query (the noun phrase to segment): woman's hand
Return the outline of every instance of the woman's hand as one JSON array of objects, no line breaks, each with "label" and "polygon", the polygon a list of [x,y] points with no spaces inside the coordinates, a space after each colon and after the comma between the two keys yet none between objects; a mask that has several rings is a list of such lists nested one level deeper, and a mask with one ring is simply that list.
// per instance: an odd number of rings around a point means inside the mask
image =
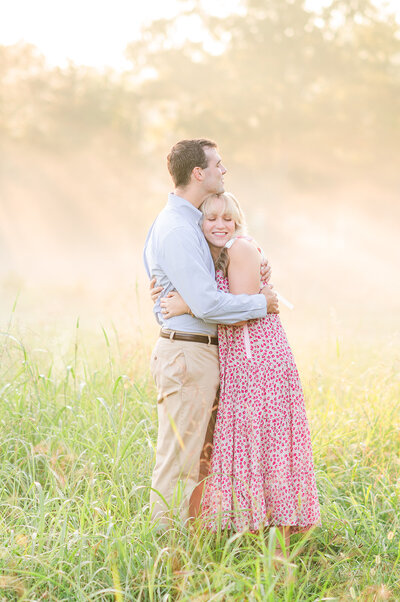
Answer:
[{"label": "woman's hand", "polygon": [[163,289],[161,286],[155,288],[156,278],[153,278],[150,282],[149,288],[150,290],[150,295],[153,302],[153,305],[157,301]]},{"label": "woman's hand", "polygon": [[191,311],[189,307],[185,302],[177,291],[171,291],[168,295],[162,298],[160,302],[162,315],[167,319],[188,313],[191,314]]}]

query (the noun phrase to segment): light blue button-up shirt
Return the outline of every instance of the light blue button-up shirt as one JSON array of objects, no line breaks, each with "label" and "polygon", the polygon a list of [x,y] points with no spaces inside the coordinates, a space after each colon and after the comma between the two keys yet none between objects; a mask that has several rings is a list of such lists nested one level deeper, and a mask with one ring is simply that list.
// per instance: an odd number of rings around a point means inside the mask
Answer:
[{"label": "light blue button-up shirt", "polygon": [[[217,323],[232,324],[239,321],[266,317],[266,299],[263,294],[249,295],[235,295],[219,291],[215,279],[215,270],[211,253],[200,226],[202,213],[186,200],[170,192],[167,204],[158,216],[149,231],[144,248],[144,263],[149,277],[157,279],[157,286],[162,286],[163,290],[153,309],[158,323],[165,328],[179,331],[215,335]],[[166,319],[162,315],[159,300],[173,290],[178,291],[196,317],[187,314]]]}]

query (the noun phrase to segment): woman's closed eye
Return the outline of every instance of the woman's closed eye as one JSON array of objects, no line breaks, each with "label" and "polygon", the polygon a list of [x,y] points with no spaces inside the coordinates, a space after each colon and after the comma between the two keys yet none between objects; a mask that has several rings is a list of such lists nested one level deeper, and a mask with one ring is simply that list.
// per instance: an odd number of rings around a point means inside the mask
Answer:
[{"label": "woman's closed eye", "polygon": [[[229,216],[223,216],[222,219],[227,222],[232,222],[232,218]],[[215,217],[207,217],[206,220],[210,222],[215,222],[217,218]]]}]

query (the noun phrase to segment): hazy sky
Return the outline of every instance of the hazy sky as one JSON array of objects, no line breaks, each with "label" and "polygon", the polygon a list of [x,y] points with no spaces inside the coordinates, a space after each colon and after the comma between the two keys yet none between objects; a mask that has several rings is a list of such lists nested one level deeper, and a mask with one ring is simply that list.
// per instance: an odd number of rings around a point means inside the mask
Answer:
[{"label": "hazy sky", "polygon": [[[63,65],[70,59],[77,63],[92,65],[100,68],[109,65],[120,70],[127,66],[123,55],[128,42],[137,37],[141,26],[152,19],[172,16],[186,3],[178,0],[16,0],[4,0],[0,5],[0,44],[13,44],[22,40],[35,44],[45,55],[50,65]],[[243,3],[239,0],[202,0],[206,11],[221,15],[238,10]],[[400,14],[400,0],[375,0],[376,4],[389,6]],[[330,4],[330,0],[306,0],[306,5],[315,9],[324,4]],[[189,30],[191,38],[199,36],[195,22],[185,24],[186,34]],[[190,0],[186,4],[190,8]]]},{"label": "hazy sky", "polygon": [[[178,0],[43,0],[11,0],[0,5],[0,44],[11,44],[23,40],[33,43],[44,53],[51,64],[64,64],[69,57],[75,62],[101,67],[105,65],[121,68],[125,67],[124,52],[127,44],[139,34],[140,27],[145,23],[154,19],[168,17],[177,13],[185,3]],[[205,9],[216,14],[223,14],[229,11],[234,12],[241,0],[218,0],[218,4],[212,0],[203,0]]]}]

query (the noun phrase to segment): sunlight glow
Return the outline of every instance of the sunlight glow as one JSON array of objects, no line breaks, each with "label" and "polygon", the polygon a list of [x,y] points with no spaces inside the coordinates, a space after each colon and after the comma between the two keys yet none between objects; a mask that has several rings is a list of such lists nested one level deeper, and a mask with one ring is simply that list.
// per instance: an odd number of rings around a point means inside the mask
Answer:
[{"label": "sunlight glow", "polygon": [[[172,17],[184,9],[192,9],[192,2],[154,0],[144,3],[133,2],[129,0],[102,1],[90,0],[69,0],[69,2],[49,0],[15,0],[11,3],[4,4],[0,9],[0,44],[14,44],[20,41],[32,43],[45,55],[50,66],[65,66],[69,61],[101,68],[111,66],[119,71],[130,66],[125,57],[125,50],[128,43],[138,38],[141,27],[152,20]],[[240,11],[241,0],[221,0],[217,6],[209,0],[202,0],[207,13],[223,16],[229,12]],[[199,39],[198,22],[194,19],[185,21],[185,34],[195,40]]]},{"label": "sunlight glow", "polygon": [[[14,44],[21,41],[32,43],[44,54],[50,66],[66,66],[69,61],[101,68],[111,67],[122,71],[130,66],[125,57],[125,50],[128,43],[139,37],[141,27],[152,20],[172,17],[183,10],[190,10],[194,7],[192,1],[174,0],[152,0],[140,3],[130,0],[86,0],[82,2],[78,0],[35,0],[14,0],[0,6],[0,44]],[[199,28],[196,19],[192,17],[185,20],[184,24],[177,32],[178,39],[204,40],[205,46],[208,51],[217,53],[222,51],[221,44],[211,43]],[[212,0],[202,0],[204,11],[221,17],[232,12],[244,13],[245,2],[241,0],[221,0],[217,3]],[[385,11],[397,12],[400,16],[398,0],[374,0]],[[306,0],[306,7],[310,10],[317,10],[330,4],[332,0]]]}]

